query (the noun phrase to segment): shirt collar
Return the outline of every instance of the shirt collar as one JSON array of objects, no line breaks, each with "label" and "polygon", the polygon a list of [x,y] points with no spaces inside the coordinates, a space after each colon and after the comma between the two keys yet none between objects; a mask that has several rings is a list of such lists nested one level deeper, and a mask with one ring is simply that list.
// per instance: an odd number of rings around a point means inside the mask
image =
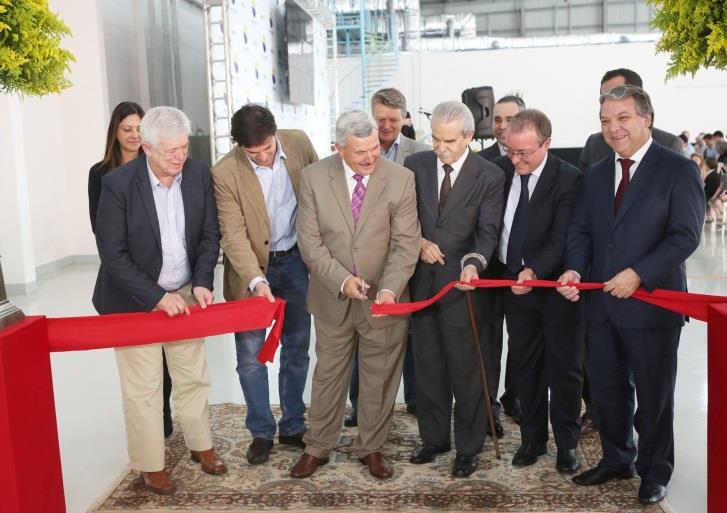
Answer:
[{"label": "shirt collar", "polygon": [[[635,165],[634,169],[641,161],[653,142],[653,138],[650,136],[646,143],[641,147],[628,159],[634,161]],[[615,163],[618,163],[618,158],[623,158],[619,154],[615,152]]]},{"label": "shirt collar", "polygon": [[[152,170],[147,157],[147,169],[149,177],[151,182],[152,188],[160,186],[165,186],[157,177]],[[173,182],[180,184],[182,180],[182,173],[173,178]]]},{"label": "shirt collar", "polygon": [[[468,156],[470,151],[469,146],[459,159],[450,165],[453,169],[452,173],[458,173],[462,166],[463,166],[464,162]],[[438,168],[442,169],[444,164],[437,156],[437,162]]]},{"label": "shirt collar", "polygon": [[[342,162],[346,178],[349,179],[353,179],[353,175],[357,173],[347,164],[347,162],[341,156],[341,162]],[[367,183],[368,179],[371,175],[364,175],[364,183]]]},{"label": "shirt collar", "polygon": [[533,175],[537,178],[539,178],[547,162],[548,156],[548,155],[547,151],[545,157],[541,163],[541,164],[530,174]]}]

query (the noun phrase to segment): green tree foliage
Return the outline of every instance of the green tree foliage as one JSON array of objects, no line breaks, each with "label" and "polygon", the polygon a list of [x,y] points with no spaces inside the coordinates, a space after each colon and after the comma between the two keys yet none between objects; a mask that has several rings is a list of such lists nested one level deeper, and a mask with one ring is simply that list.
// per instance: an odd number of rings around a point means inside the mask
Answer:
[{"label": "green tree foliage", "polygon": [[62,38],[71,34],[70,30],[54,13],[49,10],[47,0],[0,0],[0,91],[38,96],[50,93],[58,93],[72,84],[64,77],[70,62],[76,60],[72,54],[59,46]]},{"label": "green tree foliage", "polygon": [[672,54],[666,78],[689,73],[693,75],[701,68],[727,69],[727,0],[646,0],[657,8],[652,26],[662,31],[663,35],[657,45],[657,51]]}]

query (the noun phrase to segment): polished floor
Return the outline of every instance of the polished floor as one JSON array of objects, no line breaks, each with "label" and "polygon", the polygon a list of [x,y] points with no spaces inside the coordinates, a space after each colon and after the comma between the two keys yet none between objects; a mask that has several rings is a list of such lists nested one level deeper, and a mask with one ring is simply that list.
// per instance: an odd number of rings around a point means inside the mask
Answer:
[{"label": "polished floor", "polygon": [[[112,350],[52,354],[53,376],[67,508],[68,513],[84,512],[111,484],[127,465],[121,402],[116,366]],[[706,487],[707,339],[706,323],[691,321],[683,330],[679,353],[679,366],[675,401],[676,465],[668,496],[669,505],[678,513],[707,513]],[[97,265],[86,264],[69,266],[40,278],[36,292],[22,295],[11,295],[10,299],[28,314],[42,314],[51,317],[86,315],[94,313],[90,300],[97,269]],[[689,291],[727,295],[727,255],[724,250],[727,236],[723,228],[708,224],[701,246],[688,262]],[[212,380],[211,403],[244,402],[235,371],[235,355],[232,335],[212,337],[207,340],[207,354]],[[270,367],[271,401],[277,403],[276,363]],[[316,359],[311,345],[311,373]],[[305,397],[310,402],[310,379]],[[398,401],[403,402],[401,389]]]}]

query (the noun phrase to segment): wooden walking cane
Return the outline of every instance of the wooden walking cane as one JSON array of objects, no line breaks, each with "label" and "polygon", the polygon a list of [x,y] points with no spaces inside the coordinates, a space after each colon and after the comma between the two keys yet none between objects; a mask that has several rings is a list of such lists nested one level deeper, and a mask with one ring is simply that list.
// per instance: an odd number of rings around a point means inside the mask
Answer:
[{"label": "wooden walking cane", "polygon": [[473,343],[477,358],[476,358],[479,368],[479,374],[483,392],[483,396],[486,412],[495,450],[496,458],[501,460],[501,455],[494,423],[494,418],[492,410],[486,378],[483,359],[480,348],[480,343],[479,332],[476,320],[472,299],[471,291],[467,290],[465,294],[467,302],[470,322],[472,331],[474,336]]}]

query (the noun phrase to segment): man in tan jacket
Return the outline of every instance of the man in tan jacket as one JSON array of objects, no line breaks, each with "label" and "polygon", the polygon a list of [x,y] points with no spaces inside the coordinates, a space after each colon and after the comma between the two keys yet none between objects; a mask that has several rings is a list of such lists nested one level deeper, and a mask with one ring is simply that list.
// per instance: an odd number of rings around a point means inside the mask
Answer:
[{"label": "man in tan jacket", "polygon": [[379,304],[408,299],[407,283],[414,270],[421,246],[413,174],[405,168],[381,157],[377,125],[368,113],[357,111],[341,115],[336,124],[336,146],[338,153],[306,168],[302,179],[297,227],[301,253],[310,270],[309,311],[315,316],[317,361],[314,373],[308,432],[305,436],[306,451],[290,472],[292,477],[308,477],[321,465],[327,463],[329,452],[337,446],[345,405],[353,357],[358,345],[360,368],[360,392],[358,410],[359,433],[353,449],[375,478],[389,478],[393,470],[380,452],[390,430],[393,407],[401,376],[408,322],[406,318],[396,317],[373,318],[370,309],[372,301]]},{"label": "man in tan jacket", "polygon": [[[274,295],[286,300],[285,320],[281,344],[279,383],[280,403],[283,414],[278,424],[279,443],[303,447],[302,437],[305,432],[305,405],[302,398],[309,364],[310,316],[306,310],[305,301],[308,285],[308,272],[298,250],[295,224],[298,211],[298,194],[302,168],[319,160],[305,132],[297,130],[278,130],[273,114],[264,107],[249,103],[236,112],[232,118],[231,135],[238,145],[212,168],[224,257],[224,296],[227,301],[261,295],[272,302]],[[253,440],[246,454],[249,464],[261,464],[268,460],[277,425],[270,409],[267,367],[257,361],[256,356],[264,340],[265,330],[236,333],[237,369],[247,408],[246,426],[251,432]]]}]

